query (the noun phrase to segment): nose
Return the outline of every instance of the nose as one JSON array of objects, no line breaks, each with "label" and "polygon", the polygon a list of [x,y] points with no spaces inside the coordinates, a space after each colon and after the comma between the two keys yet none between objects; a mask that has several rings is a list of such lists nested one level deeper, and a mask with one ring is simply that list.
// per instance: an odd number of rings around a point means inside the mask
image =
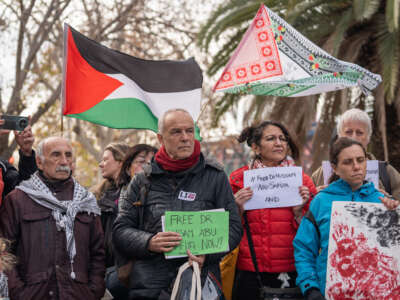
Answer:
[{"label": "nose", "polygon": [[102,168],[104,167],[104,163],[102,160],[99,164],[99,167]]},{"label": "nose", "polygon": [[282,144],[282,142],[280,138],[276,137],[275,136],[275,141],[274,139],[275,144],[280,145]]},{"label": "nose", "polygon": [[64,165],[68,164],[68,159],[66,155],[64,154],[62,154],[59,163],[60,161],[60,164]]},{"label": "nose", "polygon": [[182,140],[185,141],[189,139],[189,134],[187,132],[183,131],[181,137]]},{"label": "nose", "polygon": [[355,161],[354,164],[354,169],[359,170],[361,168],[361,164],[359,162]]}]

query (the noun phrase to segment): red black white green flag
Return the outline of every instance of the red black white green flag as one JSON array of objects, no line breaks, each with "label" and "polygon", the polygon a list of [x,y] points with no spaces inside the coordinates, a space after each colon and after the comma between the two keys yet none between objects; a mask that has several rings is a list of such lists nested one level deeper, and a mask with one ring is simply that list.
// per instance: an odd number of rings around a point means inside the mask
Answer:
[{"label": "red black white green flag", "polygon": [[168,60],[158,61],[140,59],[108,48],[88,38],[65,23],[64,28],[64,60],[62,105],[62,114],[68,116],[113,128],[126,128],[149,129],[157,132],[158,118],[166,111],[173,108],[182,108],[187,110],[196,121],[199,116],[200,110],[202,79],[202,73],[199,66],[193,58],[183,61],[172,61]]}]

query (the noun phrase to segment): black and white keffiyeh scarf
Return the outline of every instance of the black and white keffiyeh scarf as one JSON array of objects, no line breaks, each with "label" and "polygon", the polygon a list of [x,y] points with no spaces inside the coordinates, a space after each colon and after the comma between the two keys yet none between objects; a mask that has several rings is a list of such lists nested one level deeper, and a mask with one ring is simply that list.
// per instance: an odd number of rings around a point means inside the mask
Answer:
[{"label": "black and white keffiyeh scarf", "polygon": [[6,275],[2,272],[0,270],[0,299],[8,299],[8,279]]},{"label": "black and white keffiyeh scarf", "polygon": [[92,213],[98,215],[102,214],[98,206],[95,196],[85,188],[83,187],[74,179],[74,189],[72,201],[60,201],[54,197],[51,191],[35,172],[30,179],[22,182],[16,188],[24,192],[35,202],[42,206],[52,210],[52,215],[56,223],[57,230],[64,230],[66,234],[66,241],[67,251],[70,259],[71,267],[71,278],[75,280],[75,274],[73,270],[73,263],[76,252],[75,238],[73,233],[74,227],[74,223],[77,213],[82,212]]}]

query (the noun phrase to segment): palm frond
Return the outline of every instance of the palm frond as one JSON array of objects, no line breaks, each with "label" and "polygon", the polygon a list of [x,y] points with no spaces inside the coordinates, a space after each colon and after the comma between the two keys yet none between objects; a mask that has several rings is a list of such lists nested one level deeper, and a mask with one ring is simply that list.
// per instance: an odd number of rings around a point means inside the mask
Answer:
[{"label": "palm frond", "polygon": [[357,21],[361,21],[367,19],[368,19],[378,11],[381,1],[382,0],[354,0],[353,3],[353,7],[354,17]]},{"label": "palm frond", "polygon": [[378,54],[380,58],[382,71],[383,79],[384,90],[387,102],[391,104],[394,98],[395,94],[395,90],[399,79],[398,76],[400,65],[400,31],[396,31],[392,32],[389,31],[386,23],[380,22],[378,25]]}]

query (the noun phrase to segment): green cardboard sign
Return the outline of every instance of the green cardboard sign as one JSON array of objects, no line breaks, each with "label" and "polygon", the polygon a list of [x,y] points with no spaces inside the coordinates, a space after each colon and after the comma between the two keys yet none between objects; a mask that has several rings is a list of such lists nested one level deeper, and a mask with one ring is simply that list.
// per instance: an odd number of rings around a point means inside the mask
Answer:
[{"label": "green cardboard sign", "polygon": [[223,211],[168,211],[165,213],[164,226],[165,232],[178,232],[182,237],[180,244],[171,251],[165,254],[167,257],[172,256],[187,256],[186,250],[189,249],[194,255],[198,255],[224,252],[229,250],[228,242],[229,236],[229,212]]}]

